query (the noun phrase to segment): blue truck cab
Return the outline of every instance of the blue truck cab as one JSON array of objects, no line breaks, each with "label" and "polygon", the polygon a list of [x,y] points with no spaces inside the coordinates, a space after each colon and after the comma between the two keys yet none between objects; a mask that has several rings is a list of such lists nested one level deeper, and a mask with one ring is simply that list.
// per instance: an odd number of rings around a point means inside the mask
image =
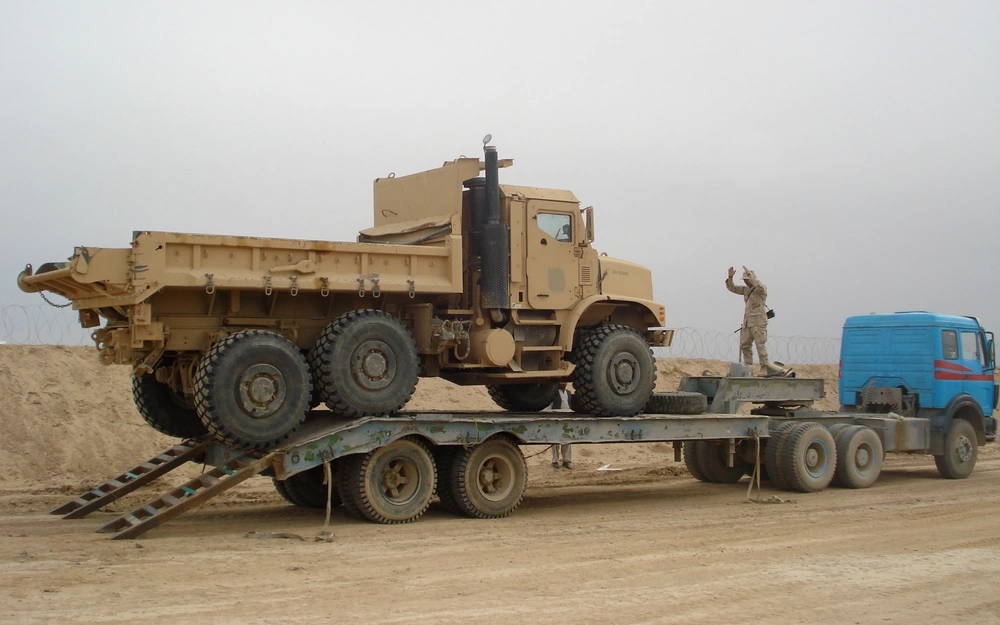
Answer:
[{"label": "blue truck cab", "polygon": [[972,425],[978,446],[995,438],[997,422],[992,414],[997,406],[998,394],[994,376],[995,350],[993,333],[985,331],[974,317],[915,311],[890,314],[874,314],[853,316],[846,319],[843,329],[841,349],[839,392],[842,410],[848,412],[894,412],[906,417],[928,418],[930,422],[930,454],[941,455],[955,419],[962,419]]}]

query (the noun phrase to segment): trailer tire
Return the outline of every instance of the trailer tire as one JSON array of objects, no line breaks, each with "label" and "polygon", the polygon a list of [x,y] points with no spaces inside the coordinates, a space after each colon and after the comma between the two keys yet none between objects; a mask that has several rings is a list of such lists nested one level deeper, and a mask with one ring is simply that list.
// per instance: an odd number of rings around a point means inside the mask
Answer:
[{"label": "trailer tire", "polygon": [[835,436],[835,442],[837,453],[837,464],[835,472],[834,483],[845,488],[867,488],[877,480],[881,471],[884,455],[882,443],[875,431],[868,427],[859,425],[854,425],[839,429]]},{"label": "trailer tire", "polygon": [[195,372],[195,402],[200,419],[209,432],[219,441],[236,448],[268,448],[285,439],[306,419],[311,389],[311,379],[306,361],[297,347],[287,338],[270,331],[251,329],[233,333],[215,342],[200,361]]},{"label": "trailer tire", "polygon": [[[295,506],[319,509],[325,509],[328,496],[328,489],[324,481],[324,467],[320,465],[311,469],[295,474],[284,480],[272,479],[275,489],[287,501]],[[332,490],[331,508],[335,508],[341,506],[341,499],[335,484]],[[335,474],[337,467],[333,465],[331,476],[336,484]]]},{"label": "trailer tire", "polygon": [[634,416],[644,409],[654,388],[656,376],[656,368],[650,347],[635,329],[622,325],[603,324],[582,333],[573,351],[573,359],[576,365],[571,378],[575,391],[579,396],[579,405],[585,412],[599,416]]},{"label": "trailer tire", "polygon": [[340,496],[342,508],[347,514],[357,519],[366,520],[360,510],[359,506],[352,493],[351,484],[355,482],[360,471],[360,467],[363,454],[353,454],[339,458],[337,470],[334,474],[335,487]]},{"label": "trailer tire", "polygon": [[699,456],[699,467],[709,482],[730,484],[738,482],[745,474],[752,473],[753,469],[737,456],[734,460],[734,467],[728,467],[728,453],[722,443],[709,441],[699,441],[695,451]]},{"label": "trailer tire", "polygon": [[463,514],[456,501],[451,487],[448,481],[457,452],[462,448],[456,445],[442,445],[434,448],[433,453],[437,470],[436,493],[442,508],[458,516]]},{"label": "trailer tire", "polygon": [[675,392],[653,393],[644,409],[644,413],[653,414],[697,415],[705,413],[708,408],[707,397],[702,393],[682,391]]},{"label": "trailer tire", "polygon": [[784,465],[784,478],[789,489],[801,492],[817,492],[827,487],[833,479],[837,464],[837,451],[835,442],[829,431],[819,423],[807,422],[798,424],[787,433],[787,439],[781,451],[780,464]]},{"label": "trailer tire", "polygon": [[774,429],[770,431],[770,435],[765,445],[764,454],[764,468],[772,485],[776,488],[782,490],[787,490],[788,486],[783,473],[781,460],[783,448],[787,440],[788,433],[796,424],[792,421],[786,421],[776,425]]},{"label": "trailer tire", "polygon": [[419,371],[419,359],[415,342],[411,333],[399,320],[384,311],[364,309],[347,312],[326,326],[317,340],[309,356],[313,378],[319,383],[320,397],[330,410],[339,415],[351,417],[395,414],[406,404],[414,392]]},{"label": "trailer tire", "polygon": [[349,496],[362,517],[373,522],[383,524],[397,524],[411,522],[422,516],[429,506],[436,484],[436,471],[433,457],[425,445],[417,439],[403,438],[360,456],[356,462],[357,470],[346,476],[345,501]]},{"label": "trailer tire", "polygon": [[153,374],[133,375],[131,381],[134,401],[139,413],[148,424],[158,431],[169,436],[181,438],[199,438],[208,433],[194,408],[188,406],[169,386],[158,381]]},{"label": "trailer tire", "polygon": [[962,479],[968,477],[974,469],[978,455],[976,432],[971,423],[963,419],[953,418],[944,443],[944,454],[934,456],[936,466],[941,477],[948,479]]},{"label": "trailer tire", "polygon": [[707,477],[702,467],[699,450],[700,444],[704,441],[692,440],[683,442],[683,459],[686,467],[690,474],[696,479],[703,482],[711,481]]},{"label": "trailer tire", "polygon": [[506,437],[494,437],[471,448],[458,450],[449,469],[447,484],[456,505],[461,514],[473,518],[501,518],[510,515],[521,503],[527,483],[527,465],[519,448]]},{"label": "trailer tire", "polygon": [[543,410],[551,406],[558,396],[559,387],[558,383],[543,383],[492,385],[487,385],[487,389],[490,396],[496,404],[505,410],[516,412],[535,412]]}]

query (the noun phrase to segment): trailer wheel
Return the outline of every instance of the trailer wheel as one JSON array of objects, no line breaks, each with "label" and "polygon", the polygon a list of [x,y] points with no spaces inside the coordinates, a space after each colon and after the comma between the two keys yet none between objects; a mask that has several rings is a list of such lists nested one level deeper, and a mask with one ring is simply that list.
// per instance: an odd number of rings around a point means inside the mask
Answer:
[{"label": "trailer wheel", "polygon": [[837,450],[833,437],[827,429],[818,423],[809,422],[798,424],[789,431],[778,464],[783,464],[784,478],[789,489],[801,492],[815,492],[826,488],[834,478],[837,462]]},{"label": "trailer wheel", "polygon": [[419,518],[427,509],[435,490],[436,478],[435,464],[430,452],[424,444],[414,439],[404,438],[362,455],[355,461],[356,471],[346,477],[346,490],[343,494],[346,501],[350,497],[361,516],[370,521],[383,524],[395,524],[411,522]]},{"label": "trailer wheel", "polygon": [[944,445],[945,454],[933,456],[940,476],[949,479],[960,479],[968,477],[972,472],[976,464],[978,453],[976,432],[968,421],[958,418],[953,418]]},{"label": "trailer wheel", "polygon": [[573,353],[576,366],[572,374],[572,382],[581,406],[586,412],[600,416],[632,416],[641,412],[645,407],[653,391],[656,375],[655,363],[650,347],[634,329],[623,325],[603,324],[583,333]]},{"label": "trailer wheel", "polygon": [[187,405],[169,386],[157,381],[154,374],[132,375],[133,399],[140,414],[147,423],[161,433],[178,438],[198,438],[208,433],[194,408]]},{"label": "trailer wheel", "polygon": [[653,393],[643,411],[649,414],[665,414],[694,415],[706,413],[708,406],[707,398],[703,393],[681,391],[661,393]]},{"label": "trailer wheel", "polygon": [[697,441],[696,452],[699,456],[699,465],[708,482],[721,483],[735,483],[748,473],[752,473],[753,469],[737,456],[734,460],[734,467],[728,467],[728,454],[725,445],[716,442],[704,441]]},{"label": "trailer wheel", "polygon": [[342,507],[346,513],[355,518],[363,520],[365,519],[360,510],[359,505],[352,493],[351,486],[356,480],[360,472],[361,462],[364,456],[363,454],[352,454],[338,459],[338,466],[334,476],[336,490],[340,495]]},{"label": "trailer wheel", "polygon": [[456,501],[452,490],[448,482],[454,460],[461,447],[456,445],[440,445],[433,448],[433,454],[437,471],[436,494],[442,507],[448,511],[459,515],[463,514]]},{"label": "trailer wheel", "polygon": [[[320,465],[313,468],[291,476],[285,480],[279,480],[272,478],[276,491],[287,501],[295,506],[321,509],[325,509],[328,495],[328,488],[324,481],[324,467]],[[332,490],[332,496],[331,507],[335,508],[341,506],[341,499],[335,485]],[[335,475],[336,467],[331,467],[334,473]]]},{"label": "trailer wheel", "polygon": [[558,383],[532,383],[524,384],[486,385],[490,397],[504,410],[519,412],[536,412],[547,408],[555,401],[558,396],[559,387]]},{"label": "trailer wheel", "polygon": [[509,516],[522,501],[527,482],[527,466],[519,448],[506,438],[493,438],[471,448],[457,450],[448,475],[447,485],[460,513],[473,518],[499,518]]},{"label": "trailer wheel", "polygon": [[883,461],[883,446],[876,432],[868,427],[855,425],[839,429],[835,436],[835,442],[837,453],[837,463],[834,480],[837,485],[848,488],[866,488],[872,485],[879,477]]},{"label": "trailer wheel", "polygon": [[306,417],[311,389],[310,375],[306,362],[298,348],[289,340],[273,332],[254,329],[236,332],[214,343],[198,364],[195,374],[195,401],[199,417],[205,426],[219,441],[238,448],[268,448],[284,439],[302,423]]},{"label": "trailer wheel", "polygon": [[788,487],[783,473],[781,459],[784,446],[787,440],[788,432],[797,424],[792,421],[786,421],[776,425],[771,431],[764,448],[764,467],[767,473],[769,480],[774,487],[785,491]]},{"label": "trailer wheel", "polygon": [[415,342],[409,330],[393,316],[383,311],[366,309],[348,312],[326,326],[314,346],[309,359],[313,364],[313,374],[320,387],[320,397],[330,410],[340,415],[354,417],[397,413],[410,398],[415,390],[419,369],[419,360]]},{"label": "trailer wheel", "polygon": [[711,481],[707,477],[702,467],[699,450],[700,444],[704,441],[693,440],[683,442],[683,459],[686,467],[690,474],[696,479],[703,482]]}]

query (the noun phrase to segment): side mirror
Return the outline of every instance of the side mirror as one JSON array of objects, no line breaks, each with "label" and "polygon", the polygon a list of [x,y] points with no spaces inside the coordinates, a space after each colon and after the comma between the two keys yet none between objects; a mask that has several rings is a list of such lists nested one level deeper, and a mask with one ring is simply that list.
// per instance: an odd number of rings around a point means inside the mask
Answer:
[{"label": "side mirror", "polygon": [[594,221],[593,212],[593,206],[589,206],[582,210],[583,212],[585,220],[586,243],[592,243],[595,239]]},{"label": "side mirror", "polygon": [[988,332],[987,335],[989,337],[986,342],[986,353],[988,358],[989,368],[995,368],[995,341],[994,336],[992,332]]}]

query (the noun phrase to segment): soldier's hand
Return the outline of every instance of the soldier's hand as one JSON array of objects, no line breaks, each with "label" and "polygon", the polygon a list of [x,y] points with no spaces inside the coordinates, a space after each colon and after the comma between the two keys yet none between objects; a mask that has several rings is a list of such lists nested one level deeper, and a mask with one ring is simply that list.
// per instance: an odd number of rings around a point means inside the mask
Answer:
[{"label": "soldier's hand", "polygon": [[733,266],[728,267],[728,278],[732,279],[735,274],[735,270]]}]

